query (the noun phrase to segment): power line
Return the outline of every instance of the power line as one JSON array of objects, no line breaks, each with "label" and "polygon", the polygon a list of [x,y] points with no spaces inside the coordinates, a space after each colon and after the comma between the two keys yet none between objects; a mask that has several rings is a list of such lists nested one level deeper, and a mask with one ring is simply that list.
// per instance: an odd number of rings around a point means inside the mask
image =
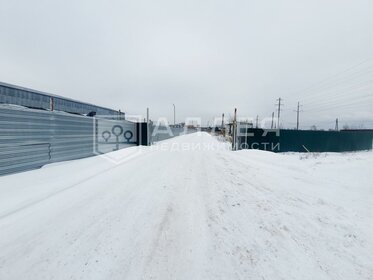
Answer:
[{"label": "power line", "polygon": [[315,95],[312,99],[308,99],[305,103],[306,104],[315,104],[319,103],[321,98],[324,101],[332,101],[346,98],[351,97],[351,93],[354,93],[354,96],[356,96],[356,92],[361,92],[363,93],[373,89],[373,80],[369,80],[362,83],[356,85],[352,85],[348,87],[340,88],[335,88],[332,90],[327,91],[323,91],[318,94],[323,95],[321,96],[317,96]]},{"label": "power line", "polygon": [[[314,88],[313,91],[311,91],[303,96],[304,99],[310,99],[314,98],[315,95],[319,95],[321,94],[320,90],[323,91],[327,91],[333,89],[338,86],[346,85],[350,82],[359,82],[359,80],[363,80],[361,78],[365,75],[369,74],[368,78],[370,77],[373,72],[373,71],[367,71],[367,72],[361,74],[356,76],[357,72],[345,77],[342,77],[338,80],[332,82],[334,83],[332,83]],[[373,70],[373,66],[372,69]]]},{"label": "power line", "polygon": [[[303,90],[300,94],[296,110],[296,129],[300,129],[301,125],[301,112],[307,112],[305,120],[302,113],[302,122],[308,123],[309,116],[319,114],[333,118],[332,124],[336,116],[341,117],[341,114],[353,116],[358,110],[362,113],[368,116],[372,114],[373,102],[373,71],[372,58],[363,61],[309,86]],[[277,123],[277,127],[280,128],[280,124],[287,124],[286,119],[293,118],[294,110],[284,110],[283,100],[281,97],[276,100],[277,114],[277,121],[275,124],[274,119],[275,112],[272,113],[272,119],[271,128],[275,127]],[[285,120],[281,123],[281,116]],[[369,123],[364,121],[365,125]]]},{"label": "power line", "polygon": [[352,102],[335,102],[332,104],[325,104],[317,106],[311,106],[310,109],[307,109],[308,112],[312,111],[313,112],[318,112],[320,111],[333,109],[344,108],[352,106],[353,107],[359,106],[361,107],[370,105],[373,101],[373,96],[366,96],[358,98],[357,98]]},{"label": "power line", "polygon": [[[368,58],[363,61],[348,68],[330,76],[321,80],[321,81],[314,83],[300,91],[301,92],[306,92],[316,87],[321,85],[326,82],[338,76],[356,68],[372,60],[372,58]],[[294,93],[296,93],[295,91]]]}]

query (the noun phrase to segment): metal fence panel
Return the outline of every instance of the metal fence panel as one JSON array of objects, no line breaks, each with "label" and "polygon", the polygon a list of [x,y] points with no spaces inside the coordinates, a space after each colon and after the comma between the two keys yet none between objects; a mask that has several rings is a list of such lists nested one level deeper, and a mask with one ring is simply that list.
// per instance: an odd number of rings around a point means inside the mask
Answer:
[{"label": "metal fence panel", "polygon": [[256,149],[277,152],[345,152],[352,151],[369,150],[373,149],[373,130],[353,130],[331,131],[294,130],[287,130],[283,129],[279,130],[268,130],[249,128],[246,133],[242,133],[240,137],[238,137],[238,145],[239,149]]},{"label": "metal fence panel", "polygon": [[96,134],[95,143],[95,151],[98,153],[105,153],[128,147],[138,144],[137,129],[136,123],[131,122],[127,121],[100,119],[96,119],[95,128],[95,136]]},{"label": "metal fence panel", "polygon": [[40,167],[48,163],[83,158],[115,150],[117,146],[116,142],[106,149],[97,150],[95,144],[100,137],[95,129],[98,127],[98,130],[107,129],[112,130],[114,126],[120,126],[127,131],[131,131],[134,137],[129,141],[121,134],[119,148],[129,147],[137,144],[136,124],[122,120],[113,120],[99,119],[60,112],[29,109],[24,107],[8,105],[0,105],[0,175],[9,174]]},{"label": "metal fence panel", "polygon": [[18,172],[21,170],[27,170],[37,168],[50,162],[50,143],[41,143],[39,144],[21,145],[17,145],[2,147],[0,147],[0,175]]}]

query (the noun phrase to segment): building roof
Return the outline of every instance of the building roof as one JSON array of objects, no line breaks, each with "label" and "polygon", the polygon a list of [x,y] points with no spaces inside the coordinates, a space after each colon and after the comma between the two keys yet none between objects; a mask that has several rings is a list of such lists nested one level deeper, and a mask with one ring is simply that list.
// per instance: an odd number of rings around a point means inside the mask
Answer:
[{"label": "building roof", "polygon": [[104,109],[115,111],[118,111],[113,109],[89,103],[76,100],[58,95],[40,91],[28,88],[6,83],[0,81],[0,86],[8,87],[16,89],[30,92],[46,96],[51,97],[58,98],[74,102],[97,107]]}]

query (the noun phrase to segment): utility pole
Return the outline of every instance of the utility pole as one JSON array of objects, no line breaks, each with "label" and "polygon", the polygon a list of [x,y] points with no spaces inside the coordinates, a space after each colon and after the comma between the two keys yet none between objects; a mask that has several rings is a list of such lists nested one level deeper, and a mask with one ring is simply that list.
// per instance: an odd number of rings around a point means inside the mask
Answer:
[{"label": "utility pole", "polygon": [[336,119],[335,130],[338,131],[339,131],[339,122],[338,118]]},{"label": "utility pole", "polygon": [[298,101],[297,110],[294,112],[297,112],[297,130],[299,130],[299,126],[300,114],[301,110],[300,112],[300,104]]},{"label": "utility pole", "polygon": [[150,117],[149,108],[147,108],[147,114],[146,118],[147,128],[147,144],[145,145],[149,146],[150,144],[150,134],[149,119]]},{"label": "utility pole", "polygon": [[297,110],[297,130],[299,130],[299,103],[298,101]]},{"label": "utility pole", "polygon": [[275,128],[274,127],[274,112],[272,112],[272,116],[271,129]]},{"label": "utility pole", "polygon": [[234,112],[233,129],[233,140],[232,147],[233,145],[233,150],[237,150],[237,109],[236,107]]},{"label": "utility pole", "polygon": [[221,131],[223,136],[225,137],[225,133],[224,122],[224,118],[225,116],[223,112],[222,116]]},{"label": "utility pole", "polygon": [[280,129],[280,117],[281,107],[283,104],[281,103],[282,99],[281,97],[277,99],[278,103],[276,105],[278,108],[278,121],[277,119],[278,125],[277,123],[277,128]]},{"label": "utility pole", "polygon": [[256,121],[256,128],[258,128],[259,116],[257,114]]},{"label": "utility pole", "polygon": [[175,104],[173,104],[174,112],[174,127],[176,124],[176,109]]}]

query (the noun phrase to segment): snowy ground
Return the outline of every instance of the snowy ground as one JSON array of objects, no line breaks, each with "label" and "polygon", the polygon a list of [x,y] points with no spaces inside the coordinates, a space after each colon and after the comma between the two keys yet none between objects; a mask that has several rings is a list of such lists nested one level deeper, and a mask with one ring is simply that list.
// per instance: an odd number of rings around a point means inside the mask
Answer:
[{"label": "snowy ground", "polygon": [[46,279],[188,279],[347,279],[373,279],[373,152],[349,154],[322,154],[317,157],[294,154],[278,154],[256,151],[232,152],[210,135],[203,133],[177,137],[155,147],[135,147],[113,153],[116,158],[132,158],[119,164],[97,157],[50,165],[41,169],[0,178],[0,280]]}]

